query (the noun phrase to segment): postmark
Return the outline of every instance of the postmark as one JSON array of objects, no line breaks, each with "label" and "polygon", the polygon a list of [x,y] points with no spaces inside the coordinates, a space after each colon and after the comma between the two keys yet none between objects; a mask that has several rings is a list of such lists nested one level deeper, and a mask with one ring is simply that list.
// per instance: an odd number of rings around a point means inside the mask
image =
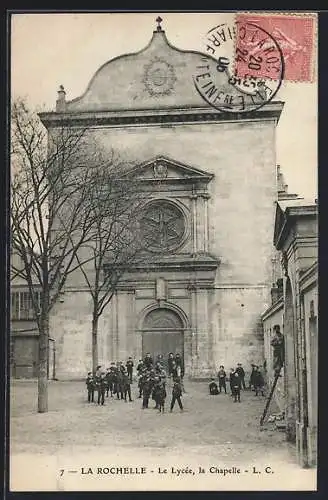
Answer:
[{"label": "postmark", "polygon": [[[246,13],[236,15],[236,22],[237,26],[241,26],[246,23],[256,25],[272,35],[279,45],[282,51],[285,65],[284,78],[285,81],[301,82],[312,82],[314,78],[315,48],[314,44],[316,20],[314,15],[263,14],[259,15]],[[238,39],[240,44],[255,59],[261,56],[259,48],[251,37],[243,40],[239,37]],[[244,73],[245,67],[241,60],[236,66],[236,72],[239,77]],[[262,76],[266,77],[267,73],[266,69],[262,67]]]},{"label": "postmark", "polygon": [[[224,23],[215,27],[208,32],[206,37],[205,54],[200,59],[193,76],[194,83],[197,90],[206,102],[215,108],[225,112],[249,112],[260,108],[271,101],[277,93],[281,85],[284,75],[284,60],[282,51],[277,41],[268,31],[254,23],[242,19],[230,24]],[[256,49],[254,54],[249,49],[251,42]]]}]

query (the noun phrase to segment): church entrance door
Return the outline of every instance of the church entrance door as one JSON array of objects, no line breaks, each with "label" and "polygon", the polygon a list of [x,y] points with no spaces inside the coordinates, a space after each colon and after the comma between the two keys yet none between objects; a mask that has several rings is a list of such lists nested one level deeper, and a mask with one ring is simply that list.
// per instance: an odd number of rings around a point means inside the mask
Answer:
[{"label": "church entrance door", "polygon": [[142,352],[143,358],[148,351],[155,361],[159,353],[162,354],[166,365],[169,352],[180,353],[183,360],[184,348],[184,339],[183,324],[181,319],[177,313],[169,309],[163,308],[159,308],[149,312],[144,321],[142,335]]}]

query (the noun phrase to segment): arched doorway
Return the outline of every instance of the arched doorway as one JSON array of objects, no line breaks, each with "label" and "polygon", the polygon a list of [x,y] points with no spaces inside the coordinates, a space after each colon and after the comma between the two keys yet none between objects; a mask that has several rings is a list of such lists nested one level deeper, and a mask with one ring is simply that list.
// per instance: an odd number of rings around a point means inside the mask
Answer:
[{"label": "arched doorway", "polygon": [[184,355],[184,327],[183,322],[179,315],[174,311],[167,308],[158,308],[151,311],[145,316],[142,327],[142,353],[144,357],[147,352],[149,352],[155,361],[158,354],[162,354],[165,360],[166,360],[170,352],[176,353],[180,352],[182,359]]}]

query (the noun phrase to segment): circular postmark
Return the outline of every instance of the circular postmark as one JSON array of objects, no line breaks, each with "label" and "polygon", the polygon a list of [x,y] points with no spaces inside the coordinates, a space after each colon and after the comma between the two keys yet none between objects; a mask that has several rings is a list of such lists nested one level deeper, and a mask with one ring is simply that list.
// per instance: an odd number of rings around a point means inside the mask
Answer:
[{"label": "circular postmark", "polygon": [[224,112],[247,112],[256,110],[269,103],[277,93],[281,85],[284,74],[284,62],[282,50],[273,36],[261,27],[254,23],[246,21],[237,21],[232,24],[225,23],[215,27],[207,33],[205,54],[199,56],[199,63],[195,69],[193,79],[196,89],[203,99],[214,108]]}]

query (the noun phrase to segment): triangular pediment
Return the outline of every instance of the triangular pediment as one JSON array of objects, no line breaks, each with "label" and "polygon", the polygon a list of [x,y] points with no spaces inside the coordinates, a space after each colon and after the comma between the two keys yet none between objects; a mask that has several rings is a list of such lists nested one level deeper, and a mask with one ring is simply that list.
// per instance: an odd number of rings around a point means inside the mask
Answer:
[{"label": "triangular pediment", "polygon": [[150,181],[154,181],[158,180],[170,182],[186,182],[188,181],[208,183],[213,177],[214,175],[194,167],[169,158],[165,156],[158,156],[154,158],[138,165],[129,171],[129,176],[132,175],[141,180]]}]

